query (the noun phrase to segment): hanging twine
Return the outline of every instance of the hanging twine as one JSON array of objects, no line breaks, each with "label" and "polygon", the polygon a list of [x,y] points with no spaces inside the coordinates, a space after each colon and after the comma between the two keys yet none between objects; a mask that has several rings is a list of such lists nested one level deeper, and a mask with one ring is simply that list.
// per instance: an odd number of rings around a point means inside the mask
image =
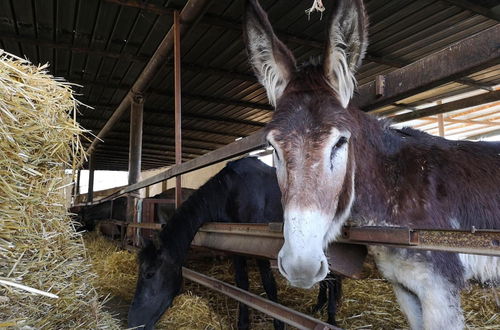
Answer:
[{"label": "hanging twine", "polygon": [[304,12],[308,15],[308,19],[310,19],[310,16],[312,12],[317,11],[321,13],[320,19],[322,19],[323,12],[325,11],[325,8],[322,2],[322,0],[314,0],[312,6]]}]

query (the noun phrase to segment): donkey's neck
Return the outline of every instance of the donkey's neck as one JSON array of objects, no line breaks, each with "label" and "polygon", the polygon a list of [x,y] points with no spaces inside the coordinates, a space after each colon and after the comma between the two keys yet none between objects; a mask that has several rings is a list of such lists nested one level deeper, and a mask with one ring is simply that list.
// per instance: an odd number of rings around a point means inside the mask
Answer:
[{"label": "donkey's neck", "polygon": [[399,215],[395,219],[395,210],[397,211],[399,201],[397,199],[400,192],[404,187],[398,186],[400,177],[405,173],[398,173],[398,154],[411,143],[401,132],[390,128],[388,122],[384,120],[379,120],[360,111],[355,114],[362,128],[356,138],[354,149],[356,167],[355,174],[355,200],[352,211],[352,220],[359,225],[398,225]]},{"label": "donkey's neck", "polygon": [[168,249],[169,252],[178,262],[183,263],[185,259],[191,243],[199,228],[205,223],[211,221],[219,221],[224,218],[225,206],[227,198],[228,190],[223,179],[218,181],[217,176],[210,180],[188,198],[175,212],[161,232],[160,237],[162,248]]}]

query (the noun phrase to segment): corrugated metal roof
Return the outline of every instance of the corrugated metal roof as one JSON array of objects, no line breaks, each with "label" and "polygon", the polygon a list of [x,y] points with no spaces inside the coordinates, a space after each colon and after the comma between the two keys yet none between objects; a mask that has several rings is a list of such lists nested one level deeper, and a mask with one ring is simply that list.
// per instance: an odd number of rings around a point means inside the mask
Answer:
[{"label": "corrugated metal roof", "polygon": [[[97,134],[130,88],[172,24],[171,15],[146,10],[115,3],[111,0],[5,0],[0,2],[0,47],[11,53],[28,58],[34,63],[50,63],[51,73],[83,86],[77,89],[80,100],[95,109],[81,107],[78,119],[84,127]],[[248,65],[241,34],[242,1],[213,1],[208,12],[182,41],[183,135],[183,160],[191,159],[254,132],[270,120],[272,114],[264,90],[255,80]],[[378,62],[366,60],[357,76],[360,84],[372,81],[376,75],[387,73],[402,65],[410,63],[444,48],[455,42],[498,24],[496,20],[480,15],[455,5],[456,1],[412,0],[365,0],[370,20],[370,45],[367,54]],[[174,160],[173,99],[173,65],[167,62],[158,72],[145,96],[143,168],[147,169],[172,164]],[[300,61],[321,54],[326,21],[315,14],[308,18],[303,11],[311,6],[312,0],[273,1],[260,0],[275,28]],[[127,169],[129,117],[125,116],[96,152],[97,169]],[[450,95],[472,90],[476,87],[455,83],[450,83],[433,90],[402,100],[405,105],[413,106]],[[500,82],[500,71],[498,66],[470,76],[475,81],[491,85]],[[133,0],[160,8],[182,8],[185,1]],[[474,3],[488,9],[498,5],[496,1],[485,0]],[[375,110],[390,113],[400,109],[394,105]]]}]

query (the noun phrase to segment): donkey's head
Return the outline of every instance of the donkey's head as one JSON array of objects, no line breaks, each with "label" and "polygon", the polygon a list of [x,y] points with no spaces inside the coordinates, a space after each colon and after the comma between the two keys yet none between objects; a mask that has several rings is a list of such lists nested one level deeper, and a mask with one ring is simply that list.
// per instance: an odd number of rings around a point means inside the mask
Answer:
[{"label": "donkey's head", "polygon": [[276,108],[274,116],[267,128],[267,139],[275,150],[275,160],[284,210],[284,232],[285,242],[279,254],[278,261],[280,271],[294,286],[309,287],[326,276],[329,267],[324,252],[325,246],[337,236],[350,211],[354,197],[354,157],[352,153],[352,143],[358,130],[354,116],[347,108],[356,85],[354,73],[360,64],[367,45],[366,15],[361,0],[336,0],[336,6],[330,19],[325,53],[322,63],[296,67],[293,55],[274,33],[265,13],[256,0],[251,0],[246,5],[245,30],[246,44],[252,66],[259,80],[266,89],[269,100]]}]

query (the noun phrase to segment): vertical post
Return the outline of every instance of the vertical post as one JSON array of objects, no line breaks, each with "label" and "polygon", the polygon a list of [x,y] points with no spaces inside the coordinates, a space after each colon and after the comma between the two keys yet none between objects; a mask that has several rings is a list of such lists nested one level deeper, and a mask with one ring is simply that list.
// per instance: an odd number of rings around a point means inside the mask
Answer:
[{"label": "vertical post", "polygon": [[95,157],[92,153],[89,157],[89,163],[88,161],[89,167],[88,165],[89,173],[88,191],[87,194],[87,202],[91,203],[93,202],[94,182],[94,177],[95,161]]},{"label": "vertical post", "polygon": [[129,156],[128,171],[129,171],[128,184],[133,184],[138,182],[140,178],[141,165],[142,143],[143,119],[143,110],[144,100],[141,94],[135,94],[131,103],[130,124]]},{"label": "vertical post", "polygon": [[[445,135],[444,122],[444,118],[443,114],[439,114],[437,115],[438,123],[438,133],[440,137],[444,137]],[[438,105],[442,104],[442,101],[438,100],[437,103]]]},{"label": "vertical post", "polygon": [[[138,182],[140,178],[141,165],[142,145],[143,119],[143,110],[144,100],[141,94],[135,94],[132,99],[130,117],[130,137],[129,141],[128,184],[130,185]],[[139,196],[138,190],[128,194],[127,199],[126,221],[130,223],[134,222],[134,217],[136,209],[136,201]],[[124,230],[121,230],[122,240],[124,237]],[[121,243],[125,244],[124,239]]]},{"label": "vertical post", "polygon": [[[182,160],[182,151],[181,128],[181,65],[180,30],[180,25],[179,12],[174,10],[174,87],[175,121],[175,161],[176,165],[181,164]],[[182,202],[182,191],[181,176],[178,176],[174,179],[176,180],[175,191],[175,195],[176,207],[179,207]]]},{"label": "vertical post", "polygon": [[77,200],[80,193],[80,187],[81,171],[79,168],[76,173],[76,179],[74,183],[72,191],[73,199],[73,204],[79,203],[78,202],[78,200]]}]

